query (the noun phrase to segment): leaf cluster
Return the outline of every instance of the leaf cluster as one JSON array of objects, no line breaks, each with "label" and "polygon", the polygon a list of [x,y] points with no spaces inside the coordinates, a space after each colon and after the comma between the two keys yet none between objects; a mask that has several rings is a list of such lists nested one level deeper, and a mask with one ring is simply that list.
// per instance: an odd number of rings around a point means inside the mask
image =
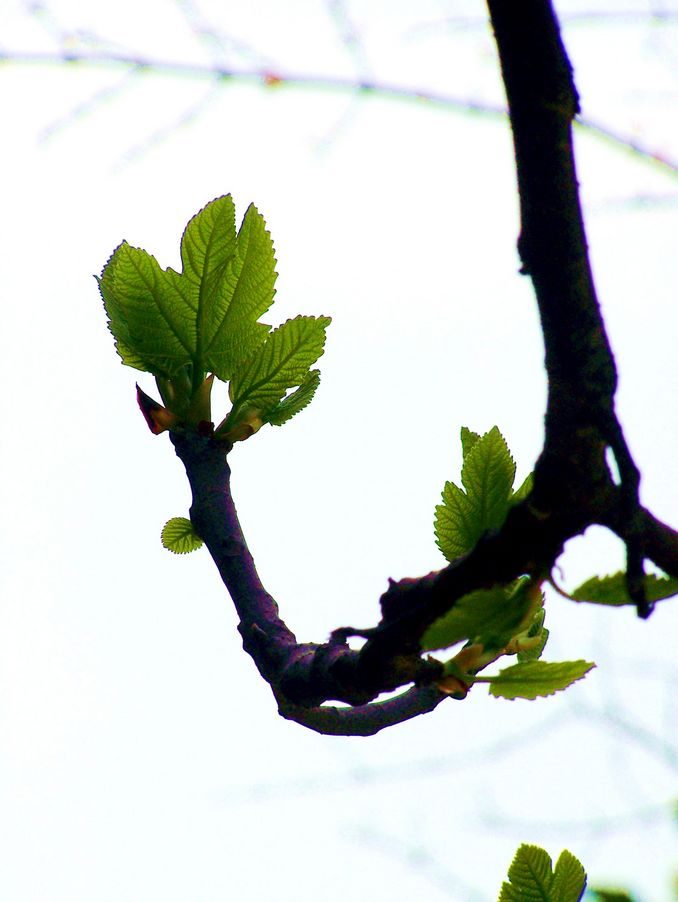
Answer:
[{"label": "leaf cluster", "polygon": [[311,368],[323,352],[328,317],[297,316],[274,329],[258,320],[272,305],[277,274],[273,243],[260,213],[250,204],[237,232],[233,198],[228,195],[213,200],[188,222],[180,242],[182,272],[161,268],[154,256],[123,241],[109,259],[98,282],[118,352],[124,364],[154,375],[162,400],[162,405],[139,390],[139,403],[153,433],[184,427],[211,429],[211,391],[214,377],[228,383],[232,408],[214,431],[216,437],[230,443],[251,437],[265,423],[281,425],[309,404],[319,383],[319,371]]},{"label": "leaf cluster", "polygon": [[[545,613],[542,580],[532,575],[524,575],[512,583],[474,591],[459,598],[447,613],[432,624],[422,637],[421,646],[424,651],[443,650],[464,642],[464,647],[446,662],[440,688],[455,695],[463,695],[469,684],[487,681],[491,694],[497,697],[532,699],[562,690],[583,677],[594,665],[586,661],[548,662],[539,661],[550,634],[544,626]],[[516,466],[503,435],[496,426],[482,436],[465,427],[461,431],[463,462],[460,486],[447,481],[442,494],[442,504],[436,507],[434,527],[438,546],[450,561],[471,551],[485,531],[501,528],[511,505],[527,497],[531,489],[533,475],[529,474],[518,489],[514,489]],[[490,677],[477,676],[480,671],[503,655],[516,655],[517,663]]]}]

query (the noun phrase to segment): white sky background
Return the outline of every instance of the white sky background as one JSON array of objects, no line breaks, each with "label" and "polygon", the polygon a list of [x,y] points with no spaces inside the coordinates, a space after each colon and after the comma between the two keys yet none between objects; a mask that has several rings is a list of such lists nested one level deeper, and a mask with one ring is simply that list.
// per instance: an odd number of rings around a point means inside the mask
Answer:
[{"label": "white sky background", "polygon": [[[298,313],[332,315],[318,398],[284,429],[267,428],[232,453],[234,495],[260,574],[300,639],[321,641],[339,625],[373,626],[387,577],[417,576],[444,565],[433,540],[432,513],[445,480],[459,477],[461,425],[482,431],[499,424],[525,476],[541,447],[544,386],[541,343],[530,283],[517,275],[517,205],[507,122],[419,102],[360,97],[344,92],[142,73],[116,68],[5,62],[0,72],[3,131],[0,295],[4,409],[0,633],[0,896],[10,902],[175,902],[445,899],[493,900],[520,841],[542,843],[555,857],[565,845],[581,858],[595,882],[625,883],[647,902],[668,901],[678,845],[669,812],[678,770],[676,606],[666,603],[644,624],[630,611],[597,610],[550,599],[548,659],[588,658],[600,666],[585,682],[556,698],[527,703],[487,699],[484,690],[370,739],[321,737],[279,718],[270,692],[241,648],[232,607],[206,551],[178,559],[161,549],[158,533],[167,518],[188,512],[188,485],[166,437],[152,438],[135,406],[134,377],[150,392],[153,380],[119,365],[93,278],[122,238],[178,268],[180,234],[188,218],[213,197],[232,191],[241,214],[253,200],[267,219],[279,258],[278,296],[269,318],[276,323]],[[479,2],[242,2],[47,3],[42,12],[4,0],[2,50],[7,53],[128,52],[144,59],[378,81],[496,106],[503,101],[493,48]],[[676,395],[678,180],[674,173],[579,131],[579,166],[597,284],[621,375],[619,410],[643,477],[643,500],[661,518],[678,523]],[[571,21],[565,31],[587,117],[678,161],[678,3],[639,1],[613,7],[638,13]],[[593,573],[618,570],[623,556],[616,540],[595,531],[567,547],[561,581],[570,588]],[[602,4],[562,0],[562,14],[604,9]]]}]

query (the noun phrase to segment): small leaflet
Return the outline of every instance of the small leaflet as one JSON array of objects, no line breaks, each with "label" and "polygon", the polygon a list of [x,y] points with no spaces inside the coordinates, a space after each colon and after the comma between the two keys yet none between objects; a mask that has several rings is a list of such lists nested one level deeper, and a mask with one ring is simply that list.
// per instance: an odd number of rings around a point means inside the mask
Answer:
[{"label": "small leaflet", "polygon": [[238,422],[238,414],[243,410],[257,410],[264,421],[268,414],[277,408],[288,389],[302,384],[308,377],[310,368],[323,353],[326,329],[330,322],[329,317],[300,316],[286,322],[271,333],[267,339],[255,352],[231,381],[229,393],[234,406],[227,426],[231,426]]},{"label": "small leaflet", "polygon": [[532,699],[551,695],[568,687],[585,676],[596,664],[581,660],[565,662],[546,662],[538,660],[518,663],[500,671],[498,675],[487,678],[480,678],[478,682],[489,682],[489,690],[491,695],[512,700],[517,698]]},{"label": "small leaflet", "polygon": [[478,527],[471,502],[464,491],[452,482],[447,482],[442,493],[442,504],[436,507],[435,514],[434,529],[438,546],[447,560],[451,561],[470,552],[477,542],[482,532]]},{"label": "small leaflet", "polygon": [[196,533],[192,523],[188,518],[182,517],[176,517],[169,520],[163,528],[161,535],[161,540],[164,547],[173,553],[178,554],[186,554],[198,549],[203,545],[203,541]]}]

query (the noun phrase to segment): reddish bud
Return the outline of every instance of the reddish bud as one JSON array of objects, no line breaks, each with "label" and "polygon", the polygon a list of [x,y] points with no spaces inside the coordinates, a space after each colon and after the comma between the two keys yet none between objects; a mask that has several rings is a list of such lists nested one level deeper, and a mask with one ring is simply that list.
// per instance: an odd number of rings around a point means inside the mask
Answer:
[{"label": "reddish bud", "polygon": [[156,435],[161,433],[177,425],[179,421],[176,415],[171,412],[145,393],[137,384],[137,400],[141,411],[151,432]]}]

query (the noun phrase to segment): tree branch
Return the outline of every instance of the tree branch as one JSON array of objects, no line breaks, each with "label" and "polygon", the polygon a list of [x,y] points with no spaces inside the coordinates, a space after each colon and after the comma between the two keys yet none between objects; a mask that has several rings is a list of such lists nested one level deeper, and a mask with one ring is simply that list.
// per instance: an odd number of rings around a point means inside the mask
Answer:
[{"label": "tree branch", "polygon": [[[280,617],[277,604],[262,586],[239,523],[231,495],[227,448],[209,435],[175,431],[170,437],[185,467],[193,494],[191,519],[208,548],[238,610],[243,645],[273,689],[281,715],[320,732],[344,735],[368,735],[432,709],[445,697],[435,686],[442,674],[442,664],[431,659],[422,660],[420,639],[426,629],[471,590],[508,583],[524,573],[543,579],[551,573],[566,541],[596,522],[608,526],[627,543],[627,588],[642,617],[651,612],[644,595],[643,558],[650,558],[669,573],[678,576],[678,535],[638,505],[639,476],[615,412],[616,369],[595,293],[578,193],[571,130],[579,101],[550,0],[488,0],[508,101],[515,148],[521,211],[520,258],[534,285],[544,338],[548,391],[544,448],[537,462],[532,495],[511,509],[501,529],[483,536],[472,552],[441,570],[417,579],[392,580],[381,599],[382,621],[370,630],[339,628],[325,644],[299,643]],[[396,698],[376,703],[377,696],[411,683],[414,687]],[[616,458],[621,484],[615,484],[605,457],[610,449]],[[346,642],[352,634],[367,639],[360,651],[353,651]],[[323,707],[329,699],[347,703],[349,708]]]},{"label": "tree branch", "polygon": [[[185,466],[193,497],[190,515],[197,532],[203,539],[232,598],[240,619],[239,629],[245,650],[252,656],[261,674],[273,688],[281,715],[319,732],[337,735],[372,735],[380,730],[434,709],[447,695],[429,685],[425,688],[415,687],[395,698],[370,704],[381,692],[394,689],[418,675],[425,682],[425,674],[440,676],[440,666],[420,661],[418,645],[413,656],[415,673],[409,674],[410,679],[372,680],[366,678],[359,653],[348,648],[345,637],[336,635],[326,644],[299,643],[279,615],[277,604],[262,585],[244,538],[230,490],[230,470],[225,446],[208,436],[175,432],[170,434],[177,454]],[[343,701],[354,708],[320,707],[328,699]]]},{"label": "tree branch", "polygon": [[586,504],[580,492],[596,488],[586,474],[594,474],[598,490],[609,495],[612,480],[604,458],[607,448],[614,454],[621,478],[621,507],[616,530],[627,546],[627,586],[641,616],[648,616],[651,610],[644,595],[642,529],[638,491],[640,477],[615,412],[616,367],[598,305],[590,264],[577,184],[572,137],[572,123],[579,110],[579,100],[557,22],[550,0],[527,0],[519,4],[487,0],[509,105],[515,151],[521,212],[519,247],[524,272],[532,276],[544,335],[548,391],[545,444],[536,468],[533,503],[547,513],[566,504]]},{"label": "tree branch", "polygon": [[435,709],[440,702],[451,696],[432,687],[420,688],[415,687],[389,700],[351,708],[324,707],[308,708],[292,705],[284,699],[279,699],[279,712],[284,717],[308,728],[325,735],[360,736],[371,736],[384,729],[398,724]]}]

